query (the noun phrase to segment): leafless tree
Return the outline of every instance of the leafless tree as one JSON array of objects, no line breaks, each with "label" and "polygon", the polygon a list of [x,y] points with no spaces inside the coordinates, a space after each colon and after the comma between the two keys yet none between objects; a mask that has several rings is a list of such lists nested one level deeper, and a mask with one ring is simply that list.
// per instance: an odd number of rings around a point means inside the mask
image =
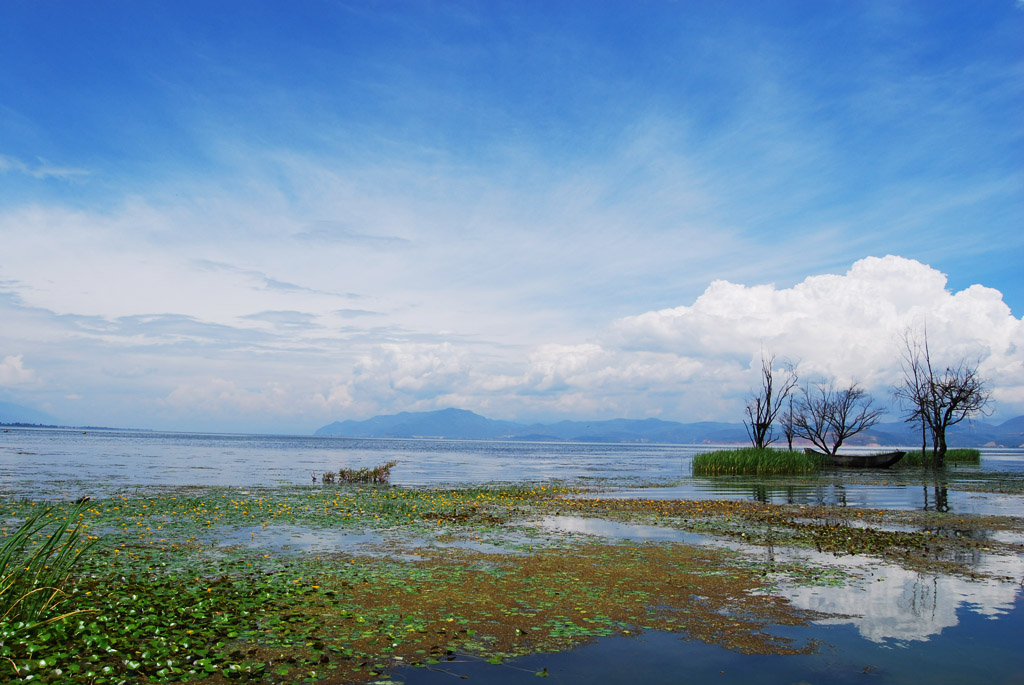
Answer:
[{"label": "leafless tree", "polygon": [[893,393],[907,412],[904,420],[921,424],[922,430],[922,452],[926,455],[927,433],[931,435],[933,448],[930,462],[925,458],[926,466],[943,467],[947,447],[946,432],[949,427],[974,416],[986,414],[991,394],[985,387],[985,380],[978,374],[978,361],[970,362],[963,358],[939,371],[932,364],[926,328],[919,336],[909,331],[904,334],[904,347],[902,357],[903,382],[894,388]]},{"label": "leafless tree", "polygon": [[784,435],[786,437],[789,452],[793,450],[793,440],[795,436],[795,419],[793,393],[791,392],[788,399],[788,406],[786,411],[782,417],[781,423]]},{"label": "leafless tree", "polygon": [[762,351],[761,362],[761,389],[753,392],[745,408],[747,419],[744,424],[753,447],[765,448],[775,440],[773,424],[786,399],[796,386],[798,379],[794,364],[786,362],[782,364],[781,370],[775,371],[775,355],[765,355]]},{"label": "leafless tree", "polygon": [[793,424],[795,435],[806,439],[827,455],[835,455],[845,441],[875,425],[885,410],[879,407],[874,407],[872,398],[854,382],[842,390],[835,387],[834,381],[804,386],[797,401]]},{"label": "leafless tree", "polygon": [[903,383],[893,388],[892,392],[897,401],[908,412],[905,416],[905,423],[919,423],[921,428],[922,442],[922,456],[926,455],[929,431],[925,406],[926,398],[929,393],[926,389],[928,382],[930,361],[926,361],[929,355],[915,335],[908,329],[903,334],[904,347],[902,352],[901,365],[903,373]]}]

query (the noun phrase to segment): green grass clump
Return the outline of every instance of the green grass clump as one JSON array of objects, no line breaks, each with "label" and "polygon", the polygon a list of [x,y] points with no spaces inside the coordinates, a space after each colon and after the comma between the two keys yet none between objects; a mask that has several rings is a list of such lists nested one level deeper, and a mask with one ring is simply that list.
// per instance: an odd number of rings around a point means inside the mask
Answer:
[{"label": "green grass clump", "polygon": [[56,511],[51,507],[37,509],[12,533],[6,536],[0,548],[0,644],[7,637],[59,621],[80,612],[62,610],[66,597],[64,588],[72,571],[89,544],[82,541],[80,527],[86,503],[82,502],[71,509],[67,519],[57,519],[56,526],[47,532]]},{"label": "green grass clump", "polygon": [[712,476],[723,475],[790,475],[807,473],[819,470],[822,464],[819,456],[806,454],[802,451],[790,451],[765,448],[743,448],[715,451],[696,455],[693,459],[692,471],[694,475]]},{"label": "green grass clump", "polygon": [[[952,448],[947,450],[945,457],[945,464],[949,463],[976,465],[980,464],[981,456],[980,450],[971,448]],[[898,464],[901,466],[924,466],[923,457],[926,454],[930,463],[933,452],[929,451],[924,453],[920,451],[908,451]]]}]

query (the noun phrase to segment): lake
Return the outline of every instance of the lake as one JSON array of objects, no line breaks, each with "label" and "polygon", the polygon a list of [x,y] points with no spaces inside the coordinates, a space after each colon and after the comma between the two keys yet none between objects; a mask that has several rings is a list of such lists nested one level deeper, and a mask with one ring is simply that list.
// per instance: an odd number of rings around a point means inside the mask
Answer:
[{"label": "lake", "polygon": [[657,490],[618,488],[614,496],[683,499],[752,499],[764,502],[909,509],[934,508],[936,488],[945,488],[944,503],[952,512],[1011,515],[1021,510],[1014,497],[978,493],[959,488],[971,477],[1002,473],[1024,479],[1024,449],[982,449],[982,465],[949,468],[939,480],[919,469],[827,473],[803,483],[790,480],[776,486],[772,480],[748,478],[691,478],[690,471],[693,455],[716,448],[712,445],[657,445],[377,439],[301,436],[198,434],[137,431],[39,429],[10,428],[0,436],[0,493],[15,497],[52,498],[107,495],[138,486],[218,485],[246,487],[311,483],[313,475],[335,469],[369,467],[394,459],[400,463],[392,470],[391,482],[398,485],[419,486],[497,482],[542,482],[561,481],[621,486],[634,483],[671,485]]},{"label": "lake", "polygon": [[[10,428],[0,435],[0,492],[5,498],[66,499],[86,494],[99,498],[137,489],[192,485],[257,486],[312,484],[312,474],[397,460],[391,482],[411,486],[497,482],[564,482],[601,486],[603,497],[698,499],[735,499],[842,507],[933,510],[938,507],[951,513],[1024,516],[1024,496],[975,491],[970,484],[980,478],[1014,481],[1024,478],[1024,449],[984,449],[981,466],[949,468],[940,478],[917,469],[865,473],[845,471],[782,482],[746,478],[714,479],[690,477],[691,457],[714,446],[393,440],[298,436],[220,435],[125,431]],[[979,551],[971,564],[978,578],[909,570],[868,557],[837,557],[804,549],[769,549],[731,544],[757,559],[764,556],[839,567],[854,580],[841,585],[782,586],[776,590],[797,606],[836,615],[807,627],[787,628],[796,639],[817,638],[824,644],[814,655],[749,656],[652,630],[634,638],[604,638],[568,653],[534,655],[495,666],[464,656],[438,670],[406,669],[395,675],[408,683],[450,682],[453,674],[485,682],[533,682],[533,673],[543,669],[558,682],[679,682],[683,672],[688,680],[731,682],[957,682],[986,681],[1024,683],[1024,662],[1018,647],[1024,632],[1024,558]],[[535,523],[556,532],[605,539],[721,545],[722,541],[657,526],[630,525],[576,517],[555,517]],[[320,534],[315,543],[349,549],[382,542],[376,535],[326,537]],[[301,553],[308,534],[295,530],[275,533]]]}]

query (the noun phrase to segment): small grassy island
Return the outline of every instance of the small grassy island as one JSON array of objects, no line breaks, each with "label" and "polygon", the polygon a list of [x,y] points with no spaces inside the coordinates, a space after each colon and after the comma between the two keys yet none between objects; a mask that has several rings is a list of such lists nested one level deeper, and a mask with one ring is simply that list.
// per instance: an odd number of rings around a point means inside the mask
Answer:
[{"label": "small grassy island", "polygon": [[[945,461],[948,464],[977,465],[981,463],[981,454],[980,450],[972,448],[949,448],[945,454]],[[920,467],[926,464],[931,463],[933,456],[932,452],[917,451],[908,451],[898,465],[905,467]]]},{"label": "small grassy island", "polygon": [[742,448],[714,451],[696,455],[693,460],[693,474],[701,476],[734,475],[792,475],[812,473],[822,468],[822,461],[819,456],[799,451],[781,450],[768,447],[746,447]]},{"label": "small grassy island", "polygon": [[[693,476],[727,476],[746,475],[769,476],[810,474],[819,470],[826,464],[821,455],[800,451],[770,448],[745,447],[733,449],[719,450],[696,455],[693,460]],[[945,459],[948,464],[979,464],[981,455],[979,449],[959,448],[946,451]],[[905,454],[895,467],[921,467],[930,461],[932,455],[919,451],[912,451]]]}]

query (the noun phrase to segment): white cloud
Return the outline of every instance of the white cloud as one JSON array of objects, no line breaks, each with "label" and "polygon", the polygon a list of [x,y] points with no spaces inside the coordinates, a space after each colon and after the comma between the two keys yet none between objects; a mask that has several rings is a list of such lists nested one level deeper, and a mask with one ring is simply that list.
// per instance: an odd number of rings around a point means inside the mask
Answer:
[{"label": "white cloud", "polygon": [[0,155],[0,173],[13,171],[27,175],[37,179],[53,178],[66,179],[90,174],[90,172],[79,168],[53,165],[44,159],[39,158],[36,164],[31,164],[10,156]]},{"label": "white cloud", "polygon": [[434,344],[409,343],[405,344],[386,344],[377,346],[369,353],[359,358],[354,367],[352,382],[358,397],[370,397],[381,400],[403,396],[409,401],[428,399],[447,392],[466,383],[468,375],[463,358],[464,352],[451,343]]},{"label": "white cloud", "polygon": [[24,367],[22,355],[14,355],[10,356],[6,356],[0,364],[0,386],[10,386],[24,384],[32,382],[34,377],[34,372],[30,369]]},{"label": "white cloud", "polygon": [[[657,416],[677,420],[739,420],[744,396],[756,384],[761,348],[800,363],[804,379],[821,374],[860,381],[882,401],[899,375],[900,336],[907,327],[926,326],[937,363],[964,356],[979,359],[1003,417],[1024,413],[1024,321],[1013,317],[998,291],[977,285],[952,294],[942,273],[917,261],[889,256],[859,260],[844,274],[811,276],[788,288],[714,281],[691,304],[620,318],[585,342],[566,342],[559,330],[541,344],[509,344],[476,336],[395,325],[387,316],[369,317],[365,328],[333,307],[319,315],[313,307],[277,307],[267,303],[229,326],[184,316],[66,317],[22,306],[9,296],[0,343],[10,345],[27,336],[37,341],[34,370],[25,369],[19,357],[7,357],[0,366],[0,380],[52,385],[60,396],[104,397],[103,407],[150,413],[176,428],[208,428],[309,430],[332,420],[458,406],[499,418],[531,420]],[[121,419],[125,425],[151,425],[152,417]],[[65,404],[66,411],[85,411],[97,402]],[[106,416],[81,416],[81,423],[112,423]],[[133,400],[116,401],[119,392]]]},{"label": "white cloud", "polygon": [[718,370],[698,358],[677,355],[665,352],[609,349],[591,343],[576,346],[556,345],[544,345],[531,355],[527,372],[521,384],[535,391],[561,390],[570,388],[613,395],[641,389],[650,392],[671,392],[683,386],[718,374]]},{"label": "white cloud", "polygon": [[[234,380],[222,378],[214,378],[204,381],[191,381],[182,383],[157,403],[160,409],[169,416],[177,417],[186,416],[193,422],[202,421],[206,426],[225,422],[236,423],[241,416],[250,421],[271,421],[294,422],[295,418],[316,413],[326,408],[325,397],[308,391],[305,384],[291,384],[275,381],[254,385],[243,386]],[[329,397],[329,408],[336,411],[345,407],[343,399],[336,390]]]},{"label": "white cloud", "polygon": [[720,361],[739,359],[757,360],[761,349],[799,362],[804,377],[818,375],[856,381],[880,391],[898,377],[899,345],[903,330],[926,326],[937,364],[963,357],[980,360],[982,372],[993,376],[992,382],[1006,399],[1020,403],[1024,397],[1006,393],[1006,386],[1024,382],[1020,367],[1024,354],[1024,323],[1013,316],[997,291],[977,285],[952,295],[946,288],[946,276],[920,262],[891,255],[883,258],[870,257],[856,262],[845,275],[812,276],[791,288],[778,289],[770,285],[747,286],[721,281],[713,282],[694,304],[627,317],[613,324],[610,342],[621,349],[659,351]]}]

